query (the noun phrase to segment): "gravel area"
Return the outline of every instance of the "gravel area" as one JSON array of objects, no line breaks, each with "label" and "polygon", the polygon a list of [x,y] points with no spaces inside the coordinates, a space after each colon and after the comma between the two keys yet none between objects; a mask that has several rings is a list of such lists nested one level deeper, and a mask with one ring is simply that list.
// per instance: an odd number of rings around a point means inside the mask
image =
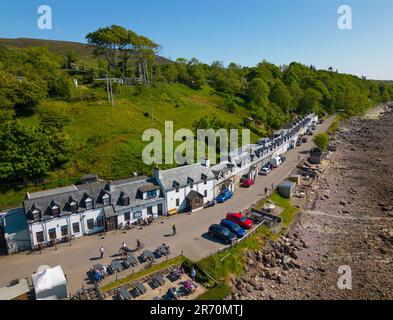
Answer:
[{"label": "gravel area", "polygon": [[[338,150],[330,165],[313,189],[306,207],[297,217],[286,236],[258,251],[249,253],[246,271],[241,277],[233,280],[233,289],[232,300],[249,299],[253,300],[268,299],[331,299],[335,300],[348,299],[393,299],[393,160],[393,113],[379,109],[371,112],[365,117],[355,117],[345,121],[333,138],[338,146]],[[339,289],[338,282],[341,276],[338,269],[342,266],[350,267],[352,281],[346,283],[352,285],[352,289]]]}]

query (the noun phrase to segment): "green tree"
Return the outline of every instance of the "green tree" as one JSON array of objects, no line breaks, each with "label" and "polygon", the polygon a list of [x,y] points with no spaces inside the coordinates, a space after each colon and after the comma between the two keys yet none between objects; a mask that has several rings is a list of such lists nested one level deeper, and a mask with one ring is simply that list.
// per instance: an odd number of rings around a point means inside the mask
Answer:
[{"label": "green tree", "polygon": [[269,97],[269,88],[265,81],[259,78],[254,78],[248,85],[247,92],[247,96],[250,103],[253,108],[255,109],[259,107],[263,107],[262,108],[266,107],[269,102],[268,95]]},{"label": "green tree", "polygon": [[313,139],[314,142],[317,147],[324,151],[327,151],[329,146],[329,137],[327,133],[320,133],[316,135],[315,136]]},{"label": "green tree", "polygon": [[273,85],[271,91],[269,100],[273,103],[277,104],[282,110],[286,113],[291,110],[292,99],[290,94],[286,86],[283,84],[281,80],[276,80]]}]

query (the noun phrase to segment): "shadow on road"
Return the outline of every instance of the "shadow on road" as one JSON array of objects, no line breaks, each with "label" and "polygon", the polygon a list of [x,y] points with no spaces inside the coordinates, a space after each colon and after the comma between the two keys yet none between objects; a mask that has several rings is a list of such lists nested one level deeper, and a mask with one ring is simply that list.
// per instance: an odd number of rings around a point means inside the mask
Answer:
[{"label": "shadow on road", "polygon": [[204,233],[202,236],[202,238],[203,238],[212,242],[213,242],[226,245],[228,243],[224,243],[226,242],[222,240],[214,237],[210,237],[208,233]]},{"label": "shadow on road", "polygon": [[99,257],[93,257],[88,260],[93,261],[101,260],[101,258]]}]

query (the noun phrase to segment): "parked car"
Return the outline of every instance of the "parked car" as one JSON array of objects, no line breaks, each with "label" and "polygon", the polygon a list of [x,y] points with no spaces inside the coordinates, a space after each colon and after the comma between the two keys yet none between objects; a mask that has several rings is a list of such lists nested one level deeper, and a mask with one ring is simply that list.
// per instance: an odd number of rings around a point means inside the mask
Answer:
[{"label": "parked car", "polygon": [[302,145],[302,141],[300,140],[298,140],[296,144],[297,147],[300,147]]},{"label": "parked car", "polygon": [[272,159],[272,164],[273,168],[278,168],[282,163],[282,158],[280,157],[276,157]]},{"label": "parked car", "polygon": [[209,231],[208,233],[210,237],[214,237],[224,241],[225,243],[230,244],[236,241],[237,239],[237,235],[233,233],[227,228],[217,224],[213,224],[215,225],[210,226]]},{"label": "parked car", "polygon": [[265,167],[261,169],[261,175],[266,176],[270,174],[271,172],[271,171],[270,167]]},{"label": "parked car", "polygon": [[307,134],[310,136],[313,136],[314,134],[310,129]]},{"label": "parked car", "polygon": [[308,143],[308,141],[307,137],[303,137],[302,139],[302,143]]},{"label": "parked car", "polygon": [[255,181],[253,179],[247,178],[249,179],[245,179],[242,184],[242,187],[247,188],[249,188],[255,184]]},{"label": "parked car", "polygon": [[237,235],[238,238],[241,238],[245,236],[246,232],[244,229],[237,224],[231,221],[225,219],[221,221],[221,226],[226,227],[228,230]]},{"label": "parked car", "polygon": [[223,191],[216,199],[217,203],[223,203],[232,198],[233,196],[233,192],[227,189]]},{"label": "parked car", "polygon": [[226,219],[233,222],[237,224],[241,227],[247,230],[251,229],[253,225],[253,222],[249,219],[248,219],[241,214],[239,213],[228,213],[226,217]]}]

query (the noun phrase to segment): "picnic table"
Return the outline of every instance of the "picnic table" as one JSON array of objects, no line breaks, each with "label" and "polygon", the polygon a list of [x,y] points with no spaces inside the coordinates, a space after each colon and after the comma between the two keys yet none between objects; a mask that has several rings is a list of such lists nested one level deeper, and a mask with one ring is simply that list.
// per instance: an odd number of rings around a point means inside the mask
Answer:
[{"label": "picnic table", "polygon": [[160,246],[156,249],[156,253],[161,257],[162,256],[166,256],[170,254],[170,250],[169,246],[162,245]]},{"label": "picnic table", "polygon": [[165,282],[164,278],[160,275],[156,275],[153,279],[153,282],[159,286],[163,286]]},{"label": "picnic table", "polygon": [[135,287],[138,293],[141,294],[145,294],[147,291],[146,287],[140,282],[137,282],[135,285]]},{"label": "picnic table", "polygon": [[117,260],[113,260],[110,266],[111,269],[113,273],[118,272],[124,271],[123,270],[123,266],[121,262]]},{"label": "picnic table", "polygon": [[135,266],[139,263],[138,262],[134,255],[133,254],[129,254],[128,253],[127,258],[123,263],[123,265],[127,268],[129,268],[131,266]]},{"label": "picnic table", "polygon": [[143,261],[147,261],[149,260],[153,261],[155,260],[155,256],[154,255],[150,250],[147,250],[143,252],[142,257]]},{"label": "picnic table", "polygon": [[132,300],[133,298],[133,297],[127,289],[123,287],[122,286],[119,290],[119,294],[122,299],[125,300]]}]

